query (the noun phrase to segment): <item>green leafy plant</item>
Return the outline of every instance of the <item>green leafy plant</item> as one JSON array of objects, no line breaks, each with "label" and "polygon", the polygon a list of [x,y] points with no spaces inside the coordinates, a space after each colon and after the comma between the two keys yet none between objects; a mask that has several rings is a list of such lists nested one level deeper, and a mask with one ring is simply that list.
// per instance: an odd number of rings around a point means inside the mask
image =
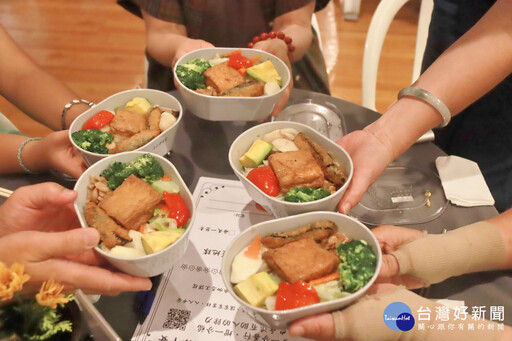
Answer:
[{"label": "green leafy plant", "polygon": [[72,324],[69,320],[64,320],[58,308],[63,308],[65,304],[72,300],[72,296],[65,296],[62,292],[63,286],[55,281],[51,280],[44,282],[38,294],[31,298],[21,297],[20,293],[24,283],[29,280],[29,276],[23,273],[23,266],[15,262],[10,268],[0,262],[0,340],[6,339],[13,340],[19,339],[33,341],[41,341],[50,339],[58,334],[63,335],[72,331]]}]

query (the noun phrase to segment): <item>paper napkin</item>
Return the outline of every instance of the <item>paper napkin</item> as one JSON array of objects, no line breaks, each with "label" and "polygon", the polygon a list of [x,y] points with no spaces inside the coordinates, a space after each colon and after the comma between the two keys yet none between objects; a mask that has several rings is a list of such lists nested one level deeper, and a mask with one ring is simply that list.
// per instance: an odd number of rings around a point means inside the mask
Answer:
[{"label": "paper napkin", "polygon": [[456,156],[444,156],[436,158],[436,164],[445,194],[446,198],[456,205],[467,207],[477,206],[494,205],[495,202],[479,168],[478,164],[472,161]]}]

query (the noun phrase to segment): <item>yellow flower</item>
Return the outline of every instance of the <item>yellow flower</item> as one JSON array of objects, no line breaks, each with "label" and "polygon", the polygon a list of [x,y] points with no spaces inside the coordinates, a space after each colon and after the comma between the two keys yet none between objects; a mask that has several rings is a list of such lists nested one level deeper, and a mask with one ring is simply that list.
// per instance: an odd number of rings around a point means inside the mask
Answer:
[{"label": "yellow flower", "polygon": [[4,263],[0,262],[0,301],[6,301],[12,299],[14,293],[21,290],[24,284],[29,280],[30,276],[24,273],[24,265],[17,263],[12,264],[11,268],[7,267]]},{"label": "yellow flower", "polygon": [[62,303],[64,304],[68,302],[68,300],[62,292],[64,286],[61,284],[56,282],[52,279],[44,282],[42,285],[38,294],[36,294],[36,299],[39,304],[43,306],[48,306],[54,309],[57,308],[57,304]]}]

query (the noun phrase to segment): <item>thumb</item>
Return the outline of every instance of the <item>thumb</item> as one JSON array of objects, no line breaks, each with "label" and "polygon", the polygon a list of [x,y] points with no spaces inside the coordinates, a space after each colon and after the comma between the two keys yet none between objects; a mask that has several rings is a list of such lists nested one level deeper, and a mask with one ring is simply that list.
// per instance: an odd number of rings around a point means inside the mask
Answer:
[{"label": "thumb", "polygon": [[22,199],[21,200],[26,202],[28,207],[36,209],[52,206],[63,206],[72,203],[77,198],[77,193],[62,186],[56,183],[46,182],[48,183],[43,183],[19,188],[13,195]]},{"label": "thumb", "polygon": [[400,268],[399,264],[395,256],[391,255],[383,255],[382,259],[382,263],[380,271],[379,276],[385,278],[394,276],[399,274]]},{"label": "thumb", "polygon": [[318,339],[332,339],[334,336],[334,323],[333,318],[331,314],[322,314],[305,317],[296,321],[290,326],[289,331],[290,335],[294,336]]},{"label": "thumb", "polygon": [[344,214],[348,214],[353,207],[359,203],[365,192],[368,186],[357,181],[357,178],[354,176],[346,191],[343,196],[338,205],[338,209],[340,213]]},{"label": "thumb", "polygon": [[93,228],[79,228],[61,232],[40,232],[32,231],[24,232],[27,234],[24,240],[24,247],[28,248],[36,259],[40,261],[53,258],[61,258],[69,255],[78,254],[93,248],[99,243],[100,239],[99,232]]}]

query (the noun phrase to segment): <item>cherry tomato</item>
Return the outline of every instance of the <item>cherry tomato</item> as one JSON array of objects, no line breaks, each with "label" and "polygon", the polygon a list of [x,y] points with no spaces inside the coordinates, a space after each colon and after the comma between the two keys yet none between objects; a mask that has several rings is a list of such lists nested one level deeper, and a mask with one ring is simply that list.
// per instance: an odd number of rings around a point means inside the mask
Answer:
[{"label": "cherry tomato", "polygon": [[286,282],[280,282],[278,290],[276,294],[276,299],[275,310],[283,310],[296,308],[313,304],[320,302],[319,297],[314,287],[306,283],[302,282],[298,282],[294,284]]},{"label": "cherry tomato", "polygon": [[266,194],[274,197],[279,194],[279,184],[277,178],[274,173],[270,166],[263,166],[262,167],[258,167],[251,170],[247,175],[247,179],[250,181]]},{"label": "cherry tomato", "polygon": [[82,129],[86,130],[87,129],[100,129],[110,123],[114,117],[114,116],[111,112],[104,110],[102,110],[89,119],[83,126]]},{"label": "cherry tomato", "polygon": [[248,58],[244,56],[238,55],[233,55],[229,57],[229,60],[228,65],[236,69],[252,67],[252,61]]},{"label": "cherry tomato", "polygon": [[180,227],[184,226],[190,218],[190,213],[182,197],[177,193],[172,193],[164,192],[163,195],[166,206],[169,211],[169,217],[175,219],[177,222],[177,226]]}]

